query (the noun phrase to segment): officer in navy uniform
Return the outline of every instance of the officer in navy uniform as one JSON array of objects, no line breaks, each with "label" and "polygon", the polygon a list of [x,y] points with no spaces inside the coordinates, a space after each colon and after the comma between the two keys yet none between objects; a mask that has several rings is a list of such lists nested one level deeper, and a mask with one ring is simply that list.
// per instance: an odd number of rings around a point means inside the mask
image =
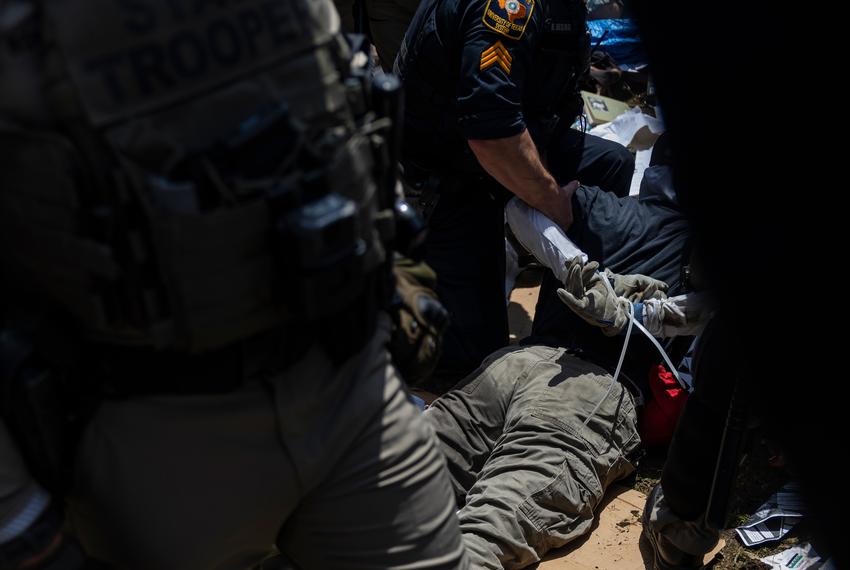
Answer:
[{"label": "officer in navy uniform", "polygon": [[512,193],[568,229],[572,221],[572,195],[579,184],[598,186],[619,196],[627,195],[633,170],[633,156],[622,146],[569,129],[582,107],[575,82],[588,66],[589,43],[584,3],[578,0],[426,0],[421,3],[405,37],[394,68],[406,88],[403,161],[406,190],[429,221],[426,260],[438,274],[438,294],[451,315],[443,355],[431,388],[441,391],[478,366],[484,357],[508,342],[504,292],[504,229],[503,205]]}]

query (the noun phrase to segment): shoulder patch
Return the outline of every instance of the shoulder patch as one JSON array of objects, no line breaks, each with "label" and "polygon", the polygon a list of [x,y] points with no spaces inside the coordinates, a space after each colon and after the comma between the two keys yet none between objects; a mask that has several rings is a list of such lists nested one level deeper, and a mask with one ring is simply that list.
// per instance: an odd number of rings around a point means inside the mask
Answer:
[{"label": "shoulder patch", "polygon": [[484,10],[482,21],[490,29],[506,37],[516,40],[521,38],[533,13],[534,5],[534,0],[488,0]]},{"label": "shoulder patch", "polygon": [[508,75],[510,76],[512,57],[501,41],[497,41],[482,52],[480,64],[480,72],[494,65],[498,65]]}]

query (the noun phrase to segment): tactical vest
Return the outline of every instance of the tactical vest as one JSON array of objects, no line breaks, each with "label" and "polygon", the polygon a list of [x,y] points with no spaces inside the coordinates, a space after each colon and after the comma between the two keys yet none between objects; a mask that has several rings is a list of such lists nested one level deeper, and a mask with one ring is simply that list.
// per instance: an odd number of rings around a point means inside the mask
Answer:
[{"label": "tactical vest", "polygon": [[[376,181],[387,162],[379,120],[368,110],[365,76],[353,75],[349,51],[338,33],[338,18],[322,0],[279,0],[134,2],[53,0],[37,7],[27,21],[38,40],[28,44],[3,37],[3,62],[25,57],[34,64],[46,115],[36,122],[0,101],[0,252],[5,274],[21,278],[70,312],[89,338],[99,342],[197,352],[213,349],[297,319],[301,322],[331,316],[362,295],[369,277],[384,266],[387,200]],[[1,85],[33,79],[8,75],[15,67],[0,68]]]}]

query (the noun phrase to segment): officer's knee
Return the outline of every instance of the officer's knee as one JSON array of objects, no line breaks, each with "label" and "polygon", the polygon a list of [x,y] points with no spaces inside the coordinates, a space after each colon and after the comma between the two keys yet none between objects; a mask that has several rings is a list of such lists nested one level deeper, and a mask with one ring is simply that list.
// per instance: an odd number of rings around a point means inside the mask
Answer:
[{"label": "officer's knee", "polygon": [[634,170],[635,163],[633,154],[624,146],[618,144],[613,147],[610,154],[610,161],[619,169],[627,171],[631,174]]},{"label": "officer's knee", "polygon": [[604,160],[609,166],[609,173],[615,173],[628,171],[631,174],[634,170],[634,158],[631,152],[623,145],[615,143],[606,145]]},{"label": "officer's knee", "polygon": [[607,190],[614,192],[617,196],[622,197],[628,195],[630,187],[631,179],[635,169],[635,164],[634,157],[630,151],[622,145],[615,143],[611,143],[607,148],[604,158],[605,163],[608,165],[608,172],[606,178],[609,182]]}]

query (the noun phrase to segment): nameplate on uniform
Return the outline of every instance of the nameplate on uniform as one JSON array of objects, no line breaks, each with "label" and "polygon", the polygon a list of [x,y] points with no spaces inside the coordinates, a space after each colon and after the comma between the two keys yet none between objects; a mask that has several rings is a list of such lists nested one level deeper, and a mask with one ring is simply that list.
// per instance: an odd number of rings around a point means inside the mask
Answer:
[{"label": "nameplate on uniform", "polygon": [[485,25],[492,30],[508,38],[517,40],[521,38],[533,13],[534,5],[534,0],[488,0],[482,20]]},{"label": "nameplate on uniform", "polygon": [[325,39],[312,29],[308,3],[295,0],[165,0],[154,2],[127,0],[88,0],[83,3],[66,0],[56,0],[47,4],[53,33],[79,95],[93,122],[100,125],[190,99],[229,82],[235,81],[281,62]]}]

